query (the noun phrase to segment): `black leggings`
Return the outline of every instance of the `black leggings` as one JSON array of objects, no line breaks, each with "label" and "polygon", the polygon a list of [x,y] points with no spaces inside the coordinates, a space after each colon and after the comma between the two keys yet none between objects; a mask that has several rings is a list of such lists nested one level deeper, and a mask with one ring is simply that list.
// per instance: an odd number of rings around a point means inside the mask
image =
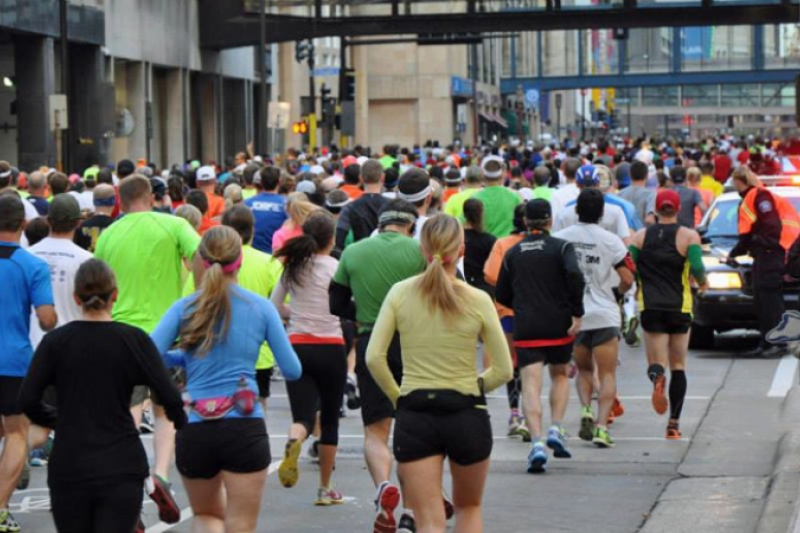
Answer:
[{"label": "black leggings", "polygon": [[320,445],[337,445],[340,409],[344,393],[347,369],[346,354],[342,345],[322,344],[297,344],[293,347],[301,363],[303,371],[302,376],[299,380],[285,382],[290,402],[293,422],[303,425],[310,436],[315,425],[317,409],[321,411],[320,417],[321,427]]},{"label": "black leggings", "polygon": [[132,533],[136,527],[142,508],[144,479],[120,478],[97,483],[70,484],[50,487],[51,508],[57,531],[61,533]]}]

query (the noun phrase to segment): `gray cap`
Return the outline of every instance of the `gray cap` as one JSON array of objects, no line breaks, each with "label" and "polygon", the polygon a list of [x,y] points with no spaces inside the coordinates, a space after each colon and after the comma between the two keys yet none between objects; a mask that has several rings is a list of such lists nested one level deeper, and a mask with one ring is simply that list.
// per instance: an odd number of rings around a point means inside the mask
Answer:
[{"label": "gray cap", "polygon": [[79,220],[83,218],[79,203],[73,195],[65,193],[55,196],[50,206],[48,214],[48,219],[53,222],[59,222]]}]

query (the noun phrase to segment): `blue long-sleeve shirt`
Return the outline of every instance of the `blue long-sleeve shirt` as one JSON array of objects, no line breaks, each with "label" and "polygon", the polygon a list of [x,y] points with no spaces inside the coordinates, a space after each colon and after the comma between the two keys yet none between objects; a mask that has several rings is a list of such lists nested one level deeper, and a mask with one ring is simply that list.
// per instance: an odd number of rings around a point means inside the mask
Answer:
[{"label": "blue long-sleeve shirt", "polygon": [[[217,343],[207,354],[198,356],[194,353],[170,350],[180,332],[182,322],[197,295],[192,295],[176,302],[167,312],[151,335],[155,345],[169,367],[185,366],[187,373],[187,390],[192,400],[199,400],[233,395],[237,390],[240,377],[245,377],[251,390],[258,391],[255,379],[255,367],[261,346],[264,341],[269,343],[282,374],[288,380],[298,380],[302,373],[301,364],[289,341],[277,310],[269,300],[238,286],[231,286],[230,291],[231,313],[230,327],[226,338]],[[263,417],[261,406],[259,402],[250,417]],[[189,417],[190,424],[203,420],[192,412]],[[234,409],[226,418],[242,418]]]}]

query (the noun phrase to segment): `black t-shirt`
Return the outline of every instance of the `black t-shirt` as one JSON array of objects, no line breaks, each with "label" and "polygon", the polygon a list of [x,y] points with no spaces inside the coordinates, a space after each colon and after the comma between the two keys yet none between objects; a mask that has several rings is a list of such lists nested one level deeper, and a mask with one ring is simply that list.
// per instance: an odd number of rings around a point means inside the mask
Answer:
[{"label": "black t-shirt", "polygon": [[113,223],[114,219],[108,215],[96,214],[82,223],[76,231],[74,237],[74,243],[84,249],[93,253],[98,239],[103,231]]},{"label": "black t-shirt", "polygon": [[[180,393],[173,384],[162,360],[149,336],[140,329],[120,323],[77,321],[65,325],[46,335],[37,349],[21,393],[21,402],[25,413],[35,424],[56,429],[57,436],[49,462],[48,481],[51,486],[79,482],[129,478],[144,479],[149,471],[146,455],[130,413],[130,400],[135,385],[149,386],[159,398],[168,416],[179,429],[185,422],[186,418]],[[49,406],[41,402],[45,391],[51,385],[55,387],[56,406]]]},{"label": "black t-shirt", "polygon": [[483,290],[487,289],[483,271],[486,262],[490,254],[496,240],[494,236],[488,233],[479,233],[471,229],[465,229],[465,241],[464,274],[466,280],[470,285]]}]

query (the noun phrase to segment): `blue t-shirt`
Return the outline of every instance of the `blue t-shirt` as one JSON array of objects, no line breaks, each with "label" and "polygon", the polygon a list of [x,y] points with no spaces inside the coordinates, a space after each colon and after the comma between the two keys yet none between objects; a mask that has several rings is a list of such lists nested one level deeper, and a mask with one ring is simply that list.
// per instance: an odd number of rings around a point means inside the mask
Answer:
[{"label": "blue t-shirt", "polygon": [[24,377],[27,373],[33,354],[33,350],[29,336],[31,309],[54,304],[49,267],[45,261],[20,248],[19,244],[0,241],[0,277],[3,281],[2,295],[0,309],[0,376],[13,377]]},{"label": "blue t-shirt", "polygon": [[285,199],[280,195],[273,193],[262,192],[245,201],[245,205],[252,210],[255,220],[255,228],[252,246],[256,249],[265,253],[271,254],[273,234],[281,227],[287,218],[285,207]]},{"label": "blue t-shirt", "polygon": [[[238,286],[232,286],[230,290],[231,318],[227,337],[219,342],[206,354],[199,356],[189,352],[169,351],[179,334],[182,322],[197,293],[176,302],[167,312],[151,335],[157,348],[164,358],[167,367],[184,366],[187,372],[187,390],[192,400],[200,400],[231,396],[236,393],[240,378],[244,376],[251,390],[257,393],[258,387],[255,379],[256,365],[262,344],[266,341],[270,346],[283,376],[288,380],[298,380],[302,373],[301,364],[289,341],[281,319],[275,307],[269,300]],[[258,402],[251,418],[264,417]],[[201,418],[194,413],[190,413],[189,422],[202,422]],[[235,410],[229,413],[225,418],[242,418]]]}]

